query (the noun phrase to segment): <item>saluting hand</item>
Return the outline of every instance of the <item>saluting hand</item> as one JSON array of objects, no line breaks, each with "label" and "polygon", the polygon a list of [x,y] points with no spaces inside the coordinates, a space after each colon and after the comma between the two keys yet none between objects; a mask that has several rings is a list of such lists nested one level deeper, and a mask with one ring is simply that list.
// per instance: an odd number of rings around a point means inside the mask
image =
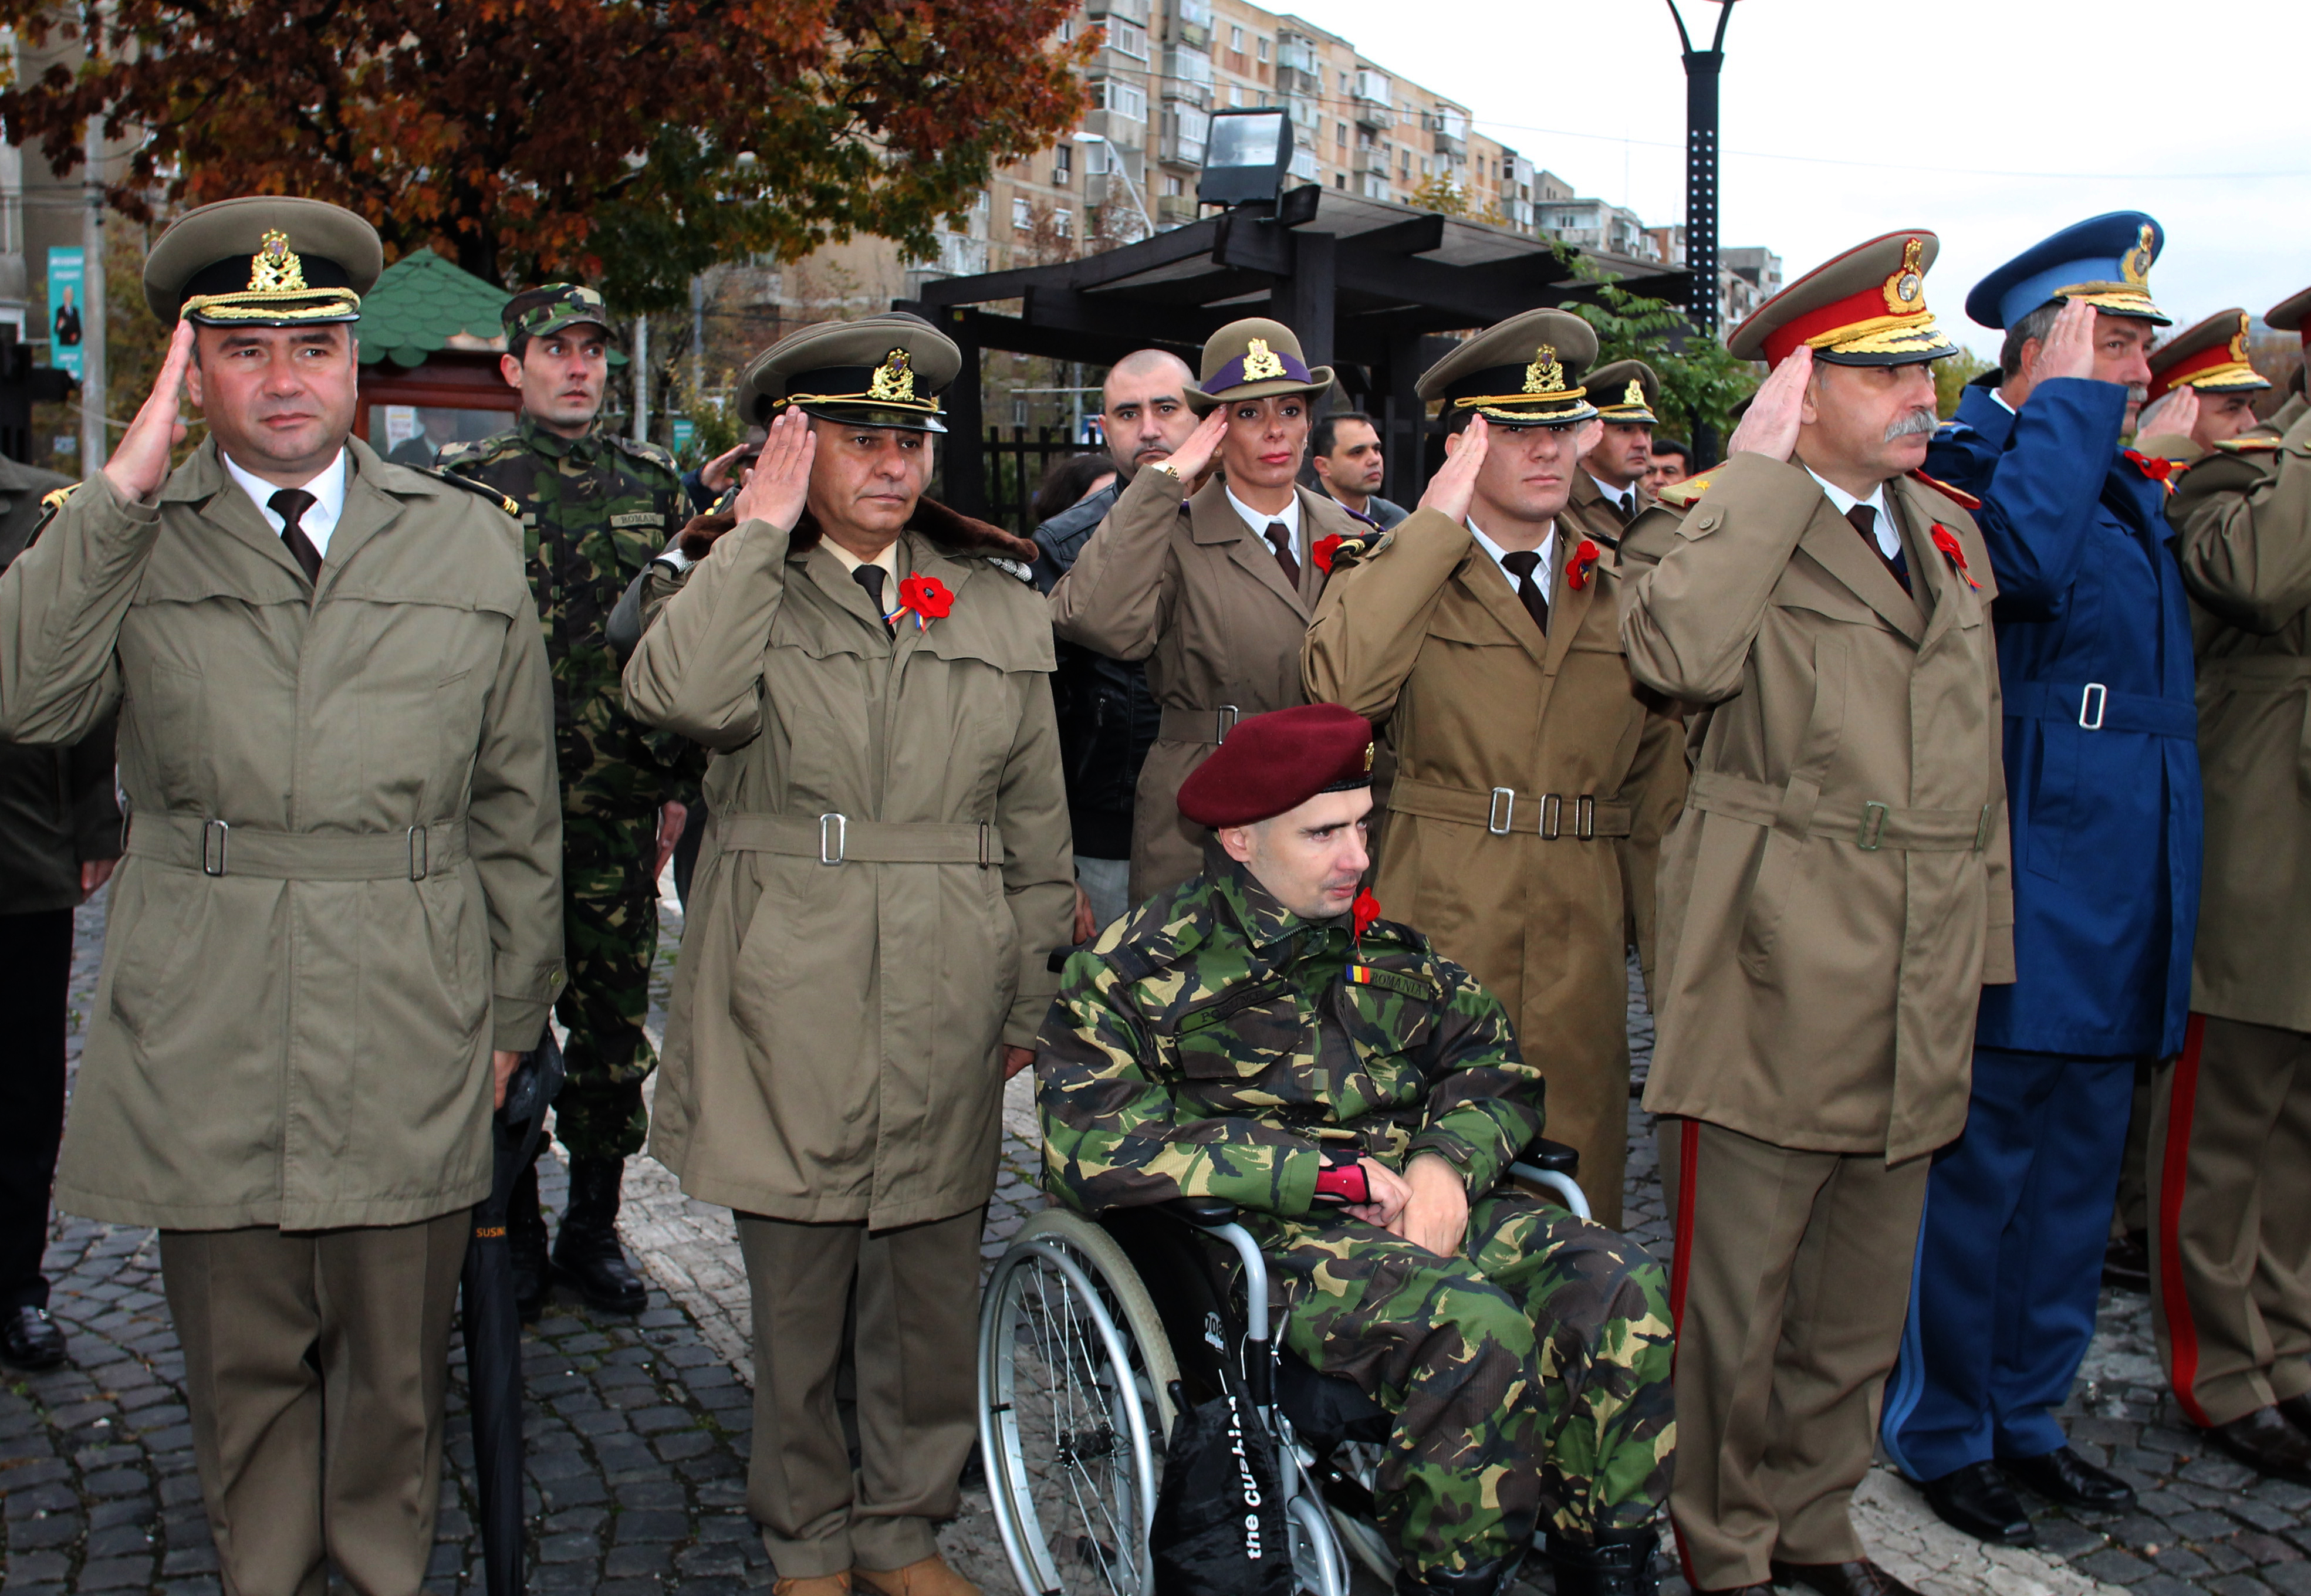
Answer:
[{"label": "saluting hand", "polygon": [[1217,453],[1228,424],[1227,406],[1222,404],[1206,414],[1181,447],[1164,462],[1177,471],[1186,488],[1192,492]]},{"label": "saluting hand", "polygon": [[2191,437],[2200,418],[2201,404],[2197,390],[2186,384],[2173,388],[2142,413],[2136,430],[2136,438],[2141,439],[2161,434]]},{"label": "saluting hand", "polygon": [[2019,379],[2007,379],[2001,385],[2001,393],[2009,404],[2019,410],[2040,382],[2055,378],[2089,379],[2093,374],[2097,310],[2084,300],[2070,300],[2062,306],[2050,330]]},{"label": "saluting hand", "polygon": [[1783,462],[1792,458],[1799,435],[1804,395],[1813,367],[1812,349],[1801,345],[1767,376],[1729,442],[1728,452],[1757,452]]},{"label": "saluting hand", "polygon": [[762,519],[789,532],[799,519],[805,505],[816,440],[809,417],[798,407],[790,405],[772,422],[759,458],[742,488],[733,510],[739,523]]},{"label": "saluting hand", "polygon": [[1489,449],[1489,425],[1484,415],[1477,414],[1463,432],[1447,439],[1447,461],[1431,480],[1417,508],[1437,511],[1456,524],[1466,521],[1477,478]]},{"label": "saluting hand", "polygon": [[188,432],[179,417],[179,407],[191,356],[196,328],[190,321],[180,321],[175,329],[163,363],[151,392],[102,471],[116,488],[127,500],[143,501],[156,493],[170,475],[171,449],[185,439]]}]

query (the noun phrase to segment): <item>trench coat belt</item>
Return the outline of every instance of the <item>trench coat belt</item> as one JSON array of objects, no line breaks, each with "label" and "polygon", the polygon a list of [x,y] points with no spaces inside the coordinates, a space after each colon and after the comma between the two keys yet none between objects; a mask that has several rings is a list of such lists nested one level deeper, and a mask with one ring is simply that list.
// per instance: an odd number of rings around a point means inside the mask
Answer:
[{"label": "trench coat belt", "polygon": [[1163,740],[1216,744],[1222,741],[1243,717],[1236,705],[1224,705],[1214,708],[1165,708],[1161,711],[1158,736]]},{"label": "trench coat belt", "polygon": [[[2311,692],[2311,658],[2274,655],[2256,655],[2201,661],[2199,675],[2201,693],[2228,693],[2254,695],[2283,696]],[[2307,794],[2311,794],[2311,713],[2307,713],[2298,742],[2297,765],[2299,788]]]},{"label": "trench coat belt", "polygon": [[816,859],[819,863],[972,864],[984,868],[1000,867],[1005,860],[1000,829],[990,823],[916,823],[873,821],[832,813],[808,816],[756,813],[718,814],[714,818],[719,844],[724,850],[763,852]]},{"label": "trench coat belt", "polygon": [[236,876],[308,882],[419,879],[452,873],[468,859],[467,827],[463,818],[440,821],[390,833],[286,833],[169,813],[136,813],[131,817],[126,849],[128,855],[215,876]]},{"label": "trench coat belt", "polygon": [[2101,684],[2030,682],[2018,685],[2005,697],[2004,712],[2007,717],[2072,723],[2089,731],[2118,730],[2187,739],[2197,737],[2197,715],[2194,702],[2110,690]]},{"label": "trench coat belt", "polygon": [[[1803,834],[1853,842],[1862,850],[1980,851],[1987,845],[1996,811],[1994,803],[1961,810],[1901,807],[1884,802],[1824,796],[1813,804]],[[1761,826],[1780,827],[1783,820],[1786,789],[1718,772],[1701,772],[1693,778],[1687,798],[1687,807]]]},{"label": "trench coat belt", "polygon": [[1592,794],[1526,794],[1503,786],[1486,790],[1464,789],[1398,774],[1391,785],[1388,800],[1390,811],[1447,823],[1483,827],[1495,835],[1531,834],[1545,840],[1622,838],[1631,835],[1633,809],[1627,801],[1599,798]]}]

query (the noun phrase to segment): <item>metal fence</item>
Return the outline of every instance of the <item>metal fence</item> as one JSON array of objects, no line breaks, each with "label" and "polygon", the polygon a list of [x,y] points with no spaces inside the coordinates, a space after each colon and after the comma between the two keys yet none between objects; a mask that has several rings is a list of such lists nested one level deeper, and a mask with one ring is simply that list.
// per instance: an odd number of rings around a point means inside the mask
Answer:
[{"label": "metal fence", "polygon": [[1046,426],[1035,429],[1036,436],[1031,439],[1025,426],[1008,428],[990,427],[987,431],[984,452],[986,480],[986,520],[1025,536],[1035,526],[1031,502],[1046,472],[1055,461],[1079,454],[1098,452],[1096,446],[1072,440],[1063,428]]}]

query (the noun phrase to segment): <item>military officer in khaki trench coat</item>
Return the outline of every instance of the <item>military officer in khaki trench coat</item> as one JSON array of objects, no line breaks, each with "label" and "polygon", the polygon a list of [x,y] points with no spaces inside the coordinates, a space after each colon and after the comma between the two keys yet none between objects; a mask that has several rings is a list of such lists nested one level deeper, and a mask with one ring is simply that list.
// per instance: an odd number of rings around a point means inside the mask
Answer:
[{"label": "military officer in khaki trench coat", "polygon": [[[154,389],[103,472],[75,489],[38,542],[0,578],[0,737],[69,744],[118,705],[119,773],[132,815],[57,1185],[60,1207],[116,1224],[158,1225],[167,1295],[183,1349],[196,1461],[226,1589],[257,1596],[319,1591],[328,1561],[361,1592],[415,1592],[428,1572],[439,1497],[448,1336],[473,1208],[491,1186],[490,1112],[520,1051],[536,1046],[561,977],[560,833],[547,665],[522,568],[519,528],[497,495],[387,462],[354,439],[358,299],[380,270],[378,236],[355,215],[314,200],[252,196],[196,208],[161,236],[144,266],[147,303],[176,329]],[[209,435],[182,467],[169,468],[180,389],[205,414]]]},{"label": "military officer in khaki trench coat", "polygon": [[[2266,423],[2214,446],[2184,475],[2167,507],[2193,608],[2206,812],[2205,869],[2185,1052],[2157,1075],[2150,1148],[2154,1182],[2152,1297],[2158,1350],[2185,1417],[2222,1442],[2246,1432],[2247,1460],[2284,1478],[2311,1479],[2311,920],[2303,886],[2311,866],[2311,409],[2298,392]],[[2311,289],[2269,311],[2268,325],[2290,331],[2311,327]]]},{"label": "military officer in khaki trench coat", "polygon": [[[1057,984],[1049,955],[1069,942],[1073,902],[1069,830],[1049,681],[1054,650],[1043,600],[995,559],[1032,561],[1034,545],[925,501],[942,390],[962,364],[956,346],[918,318],[894,315],[806,328],[758,358],[745,381],[756,420],[775,418],[728,532],[686,570],[678,548],[653,569],[655,612],[623,677],[632,711],[716,750],[703,785],[711,814],[675,984],[650,1146],[694,1198],[734,1208],[751,1284],[756,1378],[749,1502],[786,1596],[841,1596],[855,1580],[881,1596],[975,1596],[937,1555],[933,1526],[959,1509],[958,1478],[973,1443],[979,1234],[995,1173],[1001,1082],[1025,1066]],[[855,1479],[832,1397],[848,1308],[855,1316],[861,1464]]]},{"label": "military officer in khaki trench coat", "polygon": [[1599,427],[1582,379],[1598,347],[1589,324],[1564,311],[1536,310],[1464,341],[1419,379],[1419,397],[1444,405],[1450,459],[1414,515],[1391,530],[1342,545],[1306,644],[1304,675],[1311,700],[1339,702],[1382,726],[1398,763],[1376,892],[1388,914],[1430,928],[1440,951],[1465,965],[1510,1008],[1521,1045],[1548,1066],[1550,1134],[1579,1148],[1582,1177],[1600,1222],[1618,1227],[1627,1132],[1625,852],[1652,853],[1683,801],[1684,761],[1678,722],[1648,710],[1622,656],[1616,573],[1607,552],[1618,521],[1586,522],[1566,510],[1583,449]]},{"label": "military officer in khaki trench coat", "polygon": [[1135,904],[1177,885],[1201,869],[1204,831],[1179,816],[1176,791],[1238,719],[1303,703],[1300,652],[1334,544],[1367,528],[1326,495],[1295,485],[1316,404],[1333,381],[1330,367],[1307,368],[1297,338],[1281,323],[1252,318],[1221,327],[1203,346],[1199,380],[1186,395],[1205,419],[1179,452],[1139,472],[1050,597],[1051,620],[1061,639],[1118,658],[1147,661],[1147,681],[1163,711],[1159,736],[1144,763],[1136,795],[1129,895]]},{"label": "military officer in khaki trench coat", "polygon": [[1656,499],[1644,484],[1652,467],[1652,440],[1658,420],[1654,407],[1658,402],[1659,377],[1651,366],[1637,360],[1621,360],[1596,369],[1586,378],[1591,401],[1598,409],[1601,433],[1583,454],[1581,471],[1574,479],[1572,503],[1583,519],[1615,537]]},{"label": "military officer in khaki trench coat", "polygon": [[1930,1154],[1964,1129],[1979,987],[2014,979],[1999,694],[1985,545],[1962,502],[1916,473],[1936,421],[1928,362],[1955,353],[1928,311],[1922,284],[1937,241],[1921,231],[1875,239],[1798,280],[1734,331],[1728,348],[1774,366],[1721,467],[1667,492],[1623,541],[1622,625],[1631,670],[1642,683],[1705,709],[1691,724],[1695,777],[1660,864],[1659,1034],[1644,1106],[1665,1118],[1663,1164],[1676,1222],[1671,1305],[1679,1316],[1679,1457],[1670,1509],[1691,1583],[1703,1592],[1795,1583],[1827,1596],[1871,1596],[1904,1588],[1866,1558],[1846,1509],[1871,1459],[1878,1399],[1901,1336]]}]

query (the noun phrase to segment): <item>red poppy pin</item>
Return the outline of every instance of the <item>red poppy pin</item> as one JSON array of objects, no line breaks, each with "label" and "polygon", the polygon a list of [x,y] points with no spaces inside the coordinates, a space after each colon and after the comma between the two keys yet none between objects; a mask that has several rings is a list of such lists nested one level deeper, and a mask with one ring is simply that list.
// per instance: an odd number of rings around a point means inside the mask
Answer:
[{"label": "red poppy pin", "polygon": [[2170,492],[2174,489],[2171,479],[2176,462],[2161,457],[2148,455],[2134,449],[2124,450],[2125,458],[2133,462],[2146,477],[2167,484]]},{"label": "red poppy pin", "polygon": [[1586,587],[1600,555],[1599,547],[1590,539],[1582,538],[1566,565],[1566,574],[1569,587],[1576,591]]},{"label": "red poppy pin", "polygon": [[1962,545],[1957,537],[1939,522],[1932,527],[1932,538],[1934,546],[1942,553],[1972,589],[1979,590],[1980,583],[1971,576]]},{"label": "red poppy pin", "polygon": [[1381,905],[1369,888],[1361,890],[1352,904],[1353,936],[1359,941],[1363,933],[1382,916]]},{"label": "red poppy pin", "polygon": [[1312,544],[1311,551],[1312,557],[1319,571],[1328,573],[1332,568],[1336,553],[1345,540],[1342,535],[1332,533]]},{"label": "red poppy pin", "polygon": [[920,631],[927,625],[929,620],[947,617],[951,609],[955,595],[936,578],[912,573],[900,585],[900,613],[913,613]]}]

